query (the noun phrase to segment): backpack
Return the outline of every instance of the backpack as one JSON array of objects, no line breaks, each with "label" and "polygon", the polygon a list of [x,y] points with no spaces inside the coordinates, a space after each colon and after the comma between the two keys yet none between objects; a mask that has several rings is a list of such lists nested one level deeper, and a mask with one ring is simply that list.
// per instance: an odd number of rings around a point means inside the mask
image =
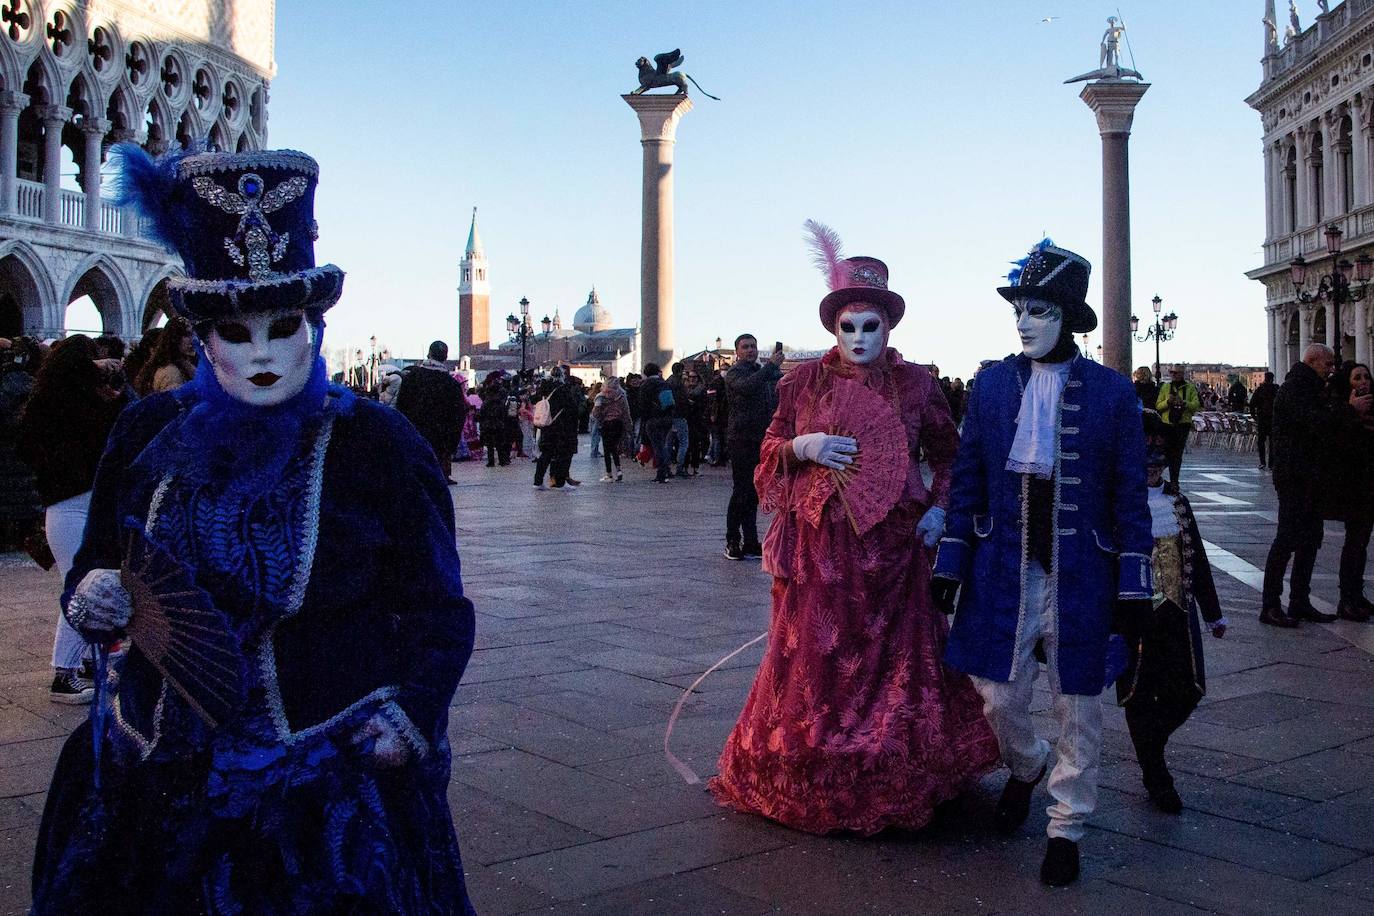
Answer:
[{"label": "backpack", "polygon": [[657,399],[658,401],[658,411],[660,415],[670,415],[675,407],[675,399],[672,390],[666,386],[659,391]]},{"label": "backpack", "polygon": [[552,413],[548,397],[537,402],[533,408],[532,423],[535,428],[543,429],[551,426],[557,416]]}]

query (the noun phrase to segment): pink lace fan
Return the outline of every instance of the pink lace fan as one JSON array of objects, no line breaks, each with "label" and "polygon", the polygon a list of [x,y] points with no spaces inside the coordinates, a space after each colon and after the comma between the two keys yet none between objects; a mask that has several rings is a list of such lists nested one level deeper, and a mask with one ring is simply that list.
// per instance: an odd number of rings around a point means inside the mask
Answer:
[{"label": "pink lace fan", "polygon": [[906,431],[894,406],[879,393],[854,380],[837,379],[830,393],[823,398],[819,409],[808,426],[813,430],[852,437],[858,441],[859,455],[849,470],[837,471],[812,465],[809,471],[803,514],[813,526],[819,526],[826,505],[834,501],[845,515],[856,535],[862,536],[886,517],[900,499],[906,484],[910,459]]}]

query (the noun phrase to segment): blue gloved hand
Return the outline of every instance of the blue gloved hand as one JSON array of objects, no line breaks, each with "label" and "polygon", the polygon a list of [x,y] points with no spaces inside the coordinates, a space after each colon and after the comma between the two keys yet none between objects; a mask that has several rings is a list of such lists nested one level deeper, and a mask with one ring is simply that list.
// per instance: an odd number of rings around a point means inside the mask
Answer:
[{"label": "blue gloved hand", "polygon": [[916,531],[922,538],[924,545],[928,548],[933,548],[938,544],[944,533],[946,515],[945,510],[937,506],[933,506],[927,510],[918,523]]}]

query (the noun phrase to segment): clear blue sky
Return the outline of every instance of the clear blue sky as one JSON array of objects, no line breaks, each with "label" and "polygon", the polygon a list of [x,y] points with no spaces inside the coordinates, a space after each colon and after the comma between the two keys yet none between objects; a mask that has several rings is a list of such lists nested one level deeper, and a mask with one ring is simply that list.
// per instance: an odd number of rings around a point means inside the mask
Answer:
[{"label": "clear blue sky", "polygon": [[[1092,114],[1064,79],[1095,67],[1102,30],[1117,4],[1060,0],[964,0],[960,2],[582,2],[543,0],[424,0],[405,5],[288,0],[277,5],[277,78],[271,86],[269,144],[306,150],[321,161],[318,254],[348,270],[345,299],[330,313],[329,347],[364,345],[373,333],[399,354],[416,355],[435,336],[457,342],[457,271],[473,205],[491,262],[493,331],[525,295],[538,318],[557,307],[568,321],[594,283],[619,324],[634,325],[638,312],[641,154],[636,119],[618,95],[634,87],[634,58],[681,46],[689,73],[722,102],[700,97],[679,128],[676,154],[677,326],[679,348],[691,350],[745,330],[797,346],[826,345],[815,307],[825,289],[801,242],[801,223],[815,217],[839,230],[848,252],[884,258],[909,308],[892,341],[912,360],[937,362],[950,375],[967,375],[980,358],[1005,355],[1017,346],[1008,307],[993,291],[1007,265],[1045,232],[1099,264],[1101,260],[1100,143]],[[1137,111],[1131,146],[1134,299],[1142,316],[1156,292],[1179,314],[1179,334],[1163,357],[1260,364],[1265,354],[1264,289],[1242,273],[1258,264],[1264,225],[1260,118],[1242,101],[1259,83],[1263,0],[1153,0],[1120,4],[1137,67],[1153,85]],[[1303,0],[1304,25],[1316,5]]]}]

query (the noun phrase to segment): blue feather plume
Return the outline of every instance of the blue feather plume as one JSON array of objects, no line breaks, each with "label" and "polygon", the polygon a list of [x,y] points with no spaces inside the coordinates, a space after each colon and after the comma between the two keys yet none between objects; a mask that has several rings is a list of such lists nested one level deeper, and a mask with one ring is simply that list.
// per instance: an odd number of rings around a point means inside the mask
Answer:
[{"label": "blue feather plume", "polygon": [[1044,250],[1055,245],[1050,237],[1045,237],[1030,249],[1026,257],[1010,262],[1013,266],[1006,276],[1009,286],[1017,286],[1024,269],[1030,258],[1035,252]]},{"label": "blue feather plume", "polygon": [[142,230],[145,235],[176,251],[187,237],[189,212],[180,204],[175,176],[176,165],[195,150],[179,148],[155,159],[135,143],[119,143],[110,149],[110,161],[118,169],[114,181],[114,205],[132,210],[145,220]]}]

